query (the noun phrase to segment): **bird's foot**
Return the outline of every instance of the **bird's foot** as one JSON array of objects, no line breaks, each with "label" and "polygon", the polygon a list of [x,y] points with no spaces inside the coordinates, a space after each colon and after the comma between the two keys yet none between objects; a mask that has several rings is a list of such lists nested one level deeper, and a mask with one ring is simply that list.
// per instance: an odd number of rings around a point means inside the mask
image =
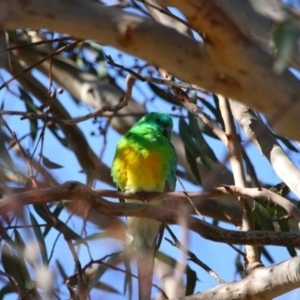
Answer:
[{"label": "bird's foot", "polygon": [[143,203],[148,202],[150,201],[146,199],[147,192],[143,191],[141,193],[141,199]]}]

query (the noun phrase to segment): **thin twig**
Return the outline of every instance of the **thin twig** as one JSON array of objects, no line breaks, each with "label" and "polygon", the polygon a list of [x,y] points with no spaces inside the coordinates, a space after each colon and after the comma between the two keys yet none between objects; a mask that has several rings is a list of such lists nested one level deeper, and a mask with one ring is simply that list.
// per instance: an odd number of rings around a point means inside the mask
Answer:
[{"label": "thin twig", "polygon": [[67,125],[74,125],[83,121],[100,116],[102,116],[104,112],[114,112],[118,111],[127,105],[131,97],[132,90],[133,84],[136,79],[134,76],[128,74],[126,82],[127,84],[127,88],[126,93],[123,98],[118,104],[114,105],[106,105],[101,108],[90,113],[84,116],[79,117],[71,119],[63,119],[56,117],[52,117],[48,116],[48,112],[47,114],[42,114],[40,115],[32,113],[26,113],[21,119],[21,120],[26,119],[41,119],[49,121],[52,121],[56,123]]},{"label": "thin twig", "polygon": [[166,226],[167,231],[168,231],[171,236],[173,240],[172,242],[169,238],[165,238],[171,245],[176,247],[188,255],[189,259],[202,268],[210,275],[216,280],[220,283],[225,283],[225,281],[218,275],[207,265],[200,260],[194,253],[190,251],[185,247],[181,244],[172,231],[169,227],[170,226]]},{"label": "thin twig", "polygon": [[1,230],[18,229],[30,228],[43,227],[53,227],[53,224],[50,224],[46,223],[48,224],[43,224],[31,225],[33,224],[29,225],[18,225],[10,226],[2,227]]},{"label": "thin twig", "polygon": [[[96,260],[90,260],[84,267],[83,265],[82,271],[86,273],[87,269],[91,267],[92,267],[93,264],[96,264],[105,266],[113,270],[118,271],[122,273],[126,274],[134,278],[138,279],[138,276],[125,270],[118,267],[114,265],[104,262],[104,260],[113,256],[118,255],[122,253],[122,251],[118,251],[104,256],[104,257],[101,258]],[[161,292],[167,300],[167,297],[164,291],[157,285],[152,283],[153,288],[154,287]],[[75,273],[70,276],[69,276],[67,280],[70,281],[78,276],[78,272],[75,272]]]},{"label": "thin twig", "polygon": [[240,255],[245,259],[245,253],[237,248],[237,247],[231,244],[227,244],[233,249]]},{"label": "thin twig", "polygon": [[0,86],[0,90],[2,89],[13,81],[27,72],[28,72],[38,65],[52,57],[57,55],[62,52],[77,45],[79,43],[83,41],[84,40],[77,40],[77,41],[62,47],[54,52],[46,56],[35,63],[29,66],[14,76],[10,79],[5,82]]},{"label": "thin twig", "polygon": [[185,188],[181,180],[179,180],[181,179],[177,177],[177,180],[180,184],[183,190],[183,193],[186,197],[193,207],[195,211],[204,222],[205,220],[204,216],[199,212],[199,211],[192,200],[189,196],[188,193]]},{"label": "thin twig", "polygon": [[3,276],[7,277],[14,286],[15,286],[17,294],[20,296],[20,299],[25,299],[25,296],[27,299],[31,299],[30,292],[28,292],[20,285],[13,275],[7,273],[1,270],[0,271],[0,275]]},{"label": "thin twig", "polygon": [[74,38],[70,37],[60,37],[62,38],[57,38],[48,40],[44,40],[36,42],[31,42],[33,43],[19,45],[11,47],[6,48],[4,49],[0,49],[0,53],[14,50],[19,49],[35,46],[44,44],[58,42],[66,40],[74,40]]},{"label": "thin twig", "polygon": [[2,125],[8,130],[12,137],[14,139],[18,146],[26,163],[27,164],[30,175],[30,177],[31,181],[35,188],[39,187],[38,186],[35,179],[33,169],[31,163],[31,161],[27,154],[20,143],[17,137],[15,132],[11,129],[5,120],[1,117],[0,118],[0,125]]}]

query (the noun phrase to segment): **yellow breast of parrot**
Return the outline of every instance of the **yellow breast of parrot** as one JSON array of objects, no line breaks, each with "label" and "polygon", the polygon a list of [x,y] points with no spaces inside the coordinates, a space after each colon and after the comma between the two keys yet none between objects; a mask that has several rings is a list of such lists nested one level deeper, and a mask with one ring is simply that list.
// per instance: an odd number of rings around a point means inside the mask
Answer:
[{"label": "yellow breast of parrot", "polygon": [[163,191],[165,185],[164,166],[162,154],[157,151],[142,149],[132,146],[126,145],[126,147],[121,147],[118,152],[118,154],[114,161],[113,168],[116,172],[115,179],[121,189],[127,192],[132,193],[143,191],[149,192],[152,191]]}]

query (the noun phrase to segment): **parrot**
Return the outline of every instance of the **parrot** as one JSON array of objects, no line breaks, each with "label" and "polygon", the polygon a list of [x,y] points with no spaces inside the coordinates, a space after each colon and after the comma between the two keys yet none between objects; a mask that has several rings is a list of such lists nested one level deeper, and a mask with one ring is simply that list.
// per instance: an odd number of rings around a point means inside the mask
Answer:
[{"label": "parrot", "polygon": [[[126,193],[166,192],[175,190],[176,180],[177,156],[174,147],[171,142],[171,134],[173,126],[172,118],[168,114],[156,112],[151,112],[143,117],[129,130],[122,136],[117,146],[111,169],[111,176],[118,188]],[[139,300],[151,300],[151,294],[155,253],[157,249],[157,243],[160,232],[161,223],[155,220],[135,217],[128,217],[128,228],[133,237],[133,244],[136,250],[138,277]],[[150,202],[150,204],[163,206],[163,200],[155,200]],[[143,205],[140,200],[134,200],[124,199],[125,203],[140,203]]]}]

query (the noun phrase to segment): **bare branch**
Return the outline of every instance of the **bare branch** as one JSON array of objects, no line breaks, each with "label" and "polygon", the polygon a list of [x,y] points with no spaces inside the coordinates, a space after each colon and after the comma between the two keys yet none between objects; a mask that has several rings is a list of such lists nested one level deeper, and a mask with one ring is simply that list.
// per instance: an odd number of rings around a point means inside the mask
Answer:
[{"label": "bare branch", "polygon": [[[30,191],[18,194],[5,198],[0,201],[0,215],[11,211],[20,212],[23,205],[45,203],[59,201],[65,199],[82,202],[97,211],[100,215],[115,216],[131,216],[155,219],[160,222],[171,224],[177,224],[180,219],[180,211],[165,208],[143,203],[142,204],[114,203],[107,201],[100,197],[97,193],[81,183],[72,181],[56,187]],[[215,241],[233,244],[266,245],[274,245],[300,247],[300,234],[260,231],[238,232],[219,228],[203,221],[192,217],[187,217],[187,223],[189,229],[199,234],[204,238]],[[118,197],[126,196],[126,198],[142,199],[142,196],[126,194],[119,192],[105,191],[106,195]],[[168,199],[170,195],[173,200],[182,198],[186,200],[186,196],[179,193],[165,193],[163,197],[160,193],[160,199]],[[150,193],[153,195],[159,195],[159,193]],[[188,196],[193,197],[192,192]],[[221,188],[218,192],[222,193]]]},{"label": "bare branch", "polygon": [[190,296],[179,298],[176,300],[205,300],[209,299],[214,300],[225,300],[234,299],[245,300],[249,299],[262,300],[271,300],[276,297],[299,287],[300,277],[300,271],[299,267],[300,261],[300,257],[295,257],[274,266],[266,268],[258,268],[256,269],[242,280],[237,282],[227,283],[219,285],[207,291]]},{"label": "bare branch", "polygon": [[[223,97],[224,96],[219,96],[219,105],[223,120],[225,125],[227,140],[226,146],[227,146],[229,154],[229,160],[231,165],[235,183],[236,187],[246,188],[246,183],[244,166],[242,156],[241,146],[238,139],[234,122],[232,114],[230,107],[229,100]],[[248,198],[240,197],[239,202],[243,210],[242,219],[242,229],[245,231],[254,230],[254,224],[252,214],[253,200]],[[261,265],[257,248],[250,245],[245,245],[246,263],[248,270],[251,270],[255,268],[259,265]]]},{"label": "bare branch", "polygon": [[42,62],[47,60],[56,55],[68,49],[69,48],[75,47],[77,44],[81,42],[81,40],[78,40],[66,45],[55,51],[55,52],[48,55],[39,61],[34,64],[30,65],[29,67],[25,68],[20,72],[17,74],[16,74],[10,79],[5,82],[0,86],[0,90],[2,89],[10,83],[21,76],[25,73],[26,73],[33,69],[37,64],[41,64]]},{"label": "bare branch", "polygon": [[258,119],[255,113],[250,108],[243,104],[230,99],[230,103],[234,117],[241,126],[248,139],[254,144],[269,161],[279,178],[281,178],[296,195],[300,198],[300,171],[289,158],[283,150],[266,125]]},{"label": "bare branch", "polygon": [[173,241],[167,238],[165,238],[170,244],[178,248],[188,255],[190,261],[191,261],[198,265],[207,272],[217,281],[220,283],[225,283],[225,281],[215,272],[207,265],[200,260],[195,254],[187,249],[176,237],[167,225],[167,229],[170,234],[172,237]]},{"label": "bare branch", "polygon": [[118,104],[114,105],[107,105],[95,111],[84,116],[74,118],[70,119],[63,119],[56,117],[51,117],[47,115],[49,114],[42,114],[42,115],[31,113],[27,113],[20,119],[41,119],[49,121],[53,121],[53,122],[70,126],[87,120],[93,118],[103,115],[103,113],[108,112],[116,112],[118,111],[127,105],[131,97],[132,87],[135,80],[131,75],[127,77],[127,91],[125,95],[122,100]]},{"label": "bare branch", "polygon": [[255,188],[242,188],[234,186],[225,186],[226,189],[231,193],[236,196],[247,197],[247,198],[251,197],[252,199],[255,198],[275,203],[275,204],[279,205],[285,209],[289,215],[294,217],[296,220],[300,221],[300,217],[299,210],[296,205],[295,205],[291,202],[288,200],[269,190],[262,188],[261,189]]}]

